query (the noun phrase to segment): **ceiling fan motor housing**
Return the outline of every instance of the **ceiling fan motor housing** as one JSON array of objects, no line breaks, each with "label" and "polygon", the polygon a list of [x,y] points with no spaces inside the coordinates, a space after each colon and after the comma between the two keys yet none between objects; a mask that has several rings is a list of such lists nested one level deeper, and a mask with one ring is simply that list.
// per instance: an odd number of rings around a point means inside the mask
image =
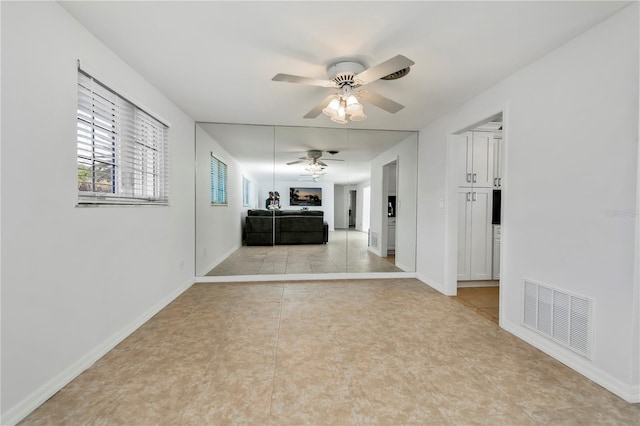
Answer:
[{"label": "ceiling fan motor housing", "polygon": [[357,62],[339,62],[329,67],[327,71],[329,79],[331,80],[340,88],[346,85],[353,87],[359,86],[355,80],[355,76],[365,70],[365,67],[361,64]]},{"label": "ceiling fan motor housing", "polygon": [[319,159],[322,155],[322,151],[320,150],[311,150],[307,151],[307,157],[310,159],[315,159],[313,160]]}]

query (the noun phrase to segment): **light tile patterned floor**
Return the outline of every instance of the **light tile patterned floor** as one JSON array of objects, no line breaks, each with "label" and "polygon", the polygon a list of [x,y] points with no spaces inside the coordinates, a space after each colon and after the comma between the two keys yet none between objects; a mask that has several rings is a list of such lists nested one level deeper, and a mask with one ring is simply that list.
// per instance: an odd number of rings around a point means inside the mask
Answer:
[{"label": "light tile patterned floor", "polygon": [[223,424],[272,425],[332,424],[437,425],[483,424],[494,425],[636,425],[640,424],[640,406],[629,404],[516,338],[449,297],[443,296],[414,279],[298,282],[196,284],[108,354],[24,420],[23,425],[213,425]]},{"label": "light tile patterned floor", "polygon": [[348,272],[352,273],[373,272],[402,272],[402,270],[394,265],[395,257],[380,258],[367,249],[367,234],[359,231],[342,229],[330,232],[328,244],[313,244],[262,246],[242,246],[207,274],[209,276],[253,275],[328,273],[335,273]]}]

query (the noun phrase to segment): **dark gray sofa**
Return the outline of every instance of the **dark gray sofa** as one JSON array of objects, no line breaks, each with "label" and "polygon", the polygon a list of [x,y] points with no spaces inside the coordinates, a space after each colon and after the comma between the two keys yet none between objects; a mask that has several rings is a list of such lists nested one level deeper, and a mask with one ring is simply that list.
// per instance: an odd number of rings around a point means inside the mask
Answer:
[{"label": "dark gray sofa", "polygon": [[[272,245],[275,241],[275,245],[302,244],[322,244],[328,242],[328,225],[323,219],[323,211],[317,211],[248,210],[245,222],[244,232],[246,245]],[[272,231],[275,222],[275,233]]]}]

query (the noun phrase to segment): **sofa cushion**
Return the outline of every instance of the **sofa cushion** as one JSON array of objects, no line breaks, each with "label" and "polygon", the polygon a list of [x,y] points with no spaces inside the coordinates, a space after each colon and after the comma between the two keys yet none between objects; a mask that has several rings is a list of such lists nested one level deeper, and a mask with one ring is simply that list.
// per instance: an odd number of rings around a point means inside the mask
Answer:
[{"label": "sofa cushion", "polygon": [[323,218],[316,216],[303,216],[298,216],[276,217],[276,230],[280,232],[297,232],[301,233],[317,231],[318,232],[322,232]]},{"label": "sofa cushion", "polygon": [[294,210],[277,210],[276,212],[276,216],[316,216],[323,217],[324,212],[323,211],[301,210],[296,211]]},{"label": "sofa cushion", "polygon": [[274,211],[270,210],[248,210],[247,213],[248,216],[267,216],[269,217],[274,216]]},{"label": "sofa cushion", "polygon": [[245,233],[259,233],[266,232],[271,233],[273,229],[273,218],[266,216],[247,216],[245,223]]}]

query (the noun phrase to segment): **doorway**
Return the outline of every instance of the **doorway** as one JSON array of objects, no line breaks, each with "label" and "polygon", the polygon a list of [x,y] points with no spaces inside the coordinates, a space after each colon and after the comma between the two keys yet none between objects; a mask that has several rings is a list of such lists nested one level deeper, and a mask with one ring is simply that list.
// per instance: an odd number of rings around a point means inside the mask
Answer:
[{"label": "doorway", "polygon": [[456,299],[471,309],[494,322],[499,324],[502,223],[503,151],[503,115],[499,113],[475,125],[467,127],[453,135],[452,140],[450,165],[455,192],[456,219],[455,287]]},{"label": "doorway", "polygon": [[349,222],[348,224],[349,228],[356,228],[357,204],[357,190],[349,190]]},{"label": "doorway", "polygon": [[389,261],[395,263],[396,240],[397,221],[396,223],[397,213],[397,209],[399,205],[397,202],[397,189],[398,159],[388,163],[383,166],[383,191],[382,204],[383,230],[384,235],[382,251],[383,257],[387,257]]}]

